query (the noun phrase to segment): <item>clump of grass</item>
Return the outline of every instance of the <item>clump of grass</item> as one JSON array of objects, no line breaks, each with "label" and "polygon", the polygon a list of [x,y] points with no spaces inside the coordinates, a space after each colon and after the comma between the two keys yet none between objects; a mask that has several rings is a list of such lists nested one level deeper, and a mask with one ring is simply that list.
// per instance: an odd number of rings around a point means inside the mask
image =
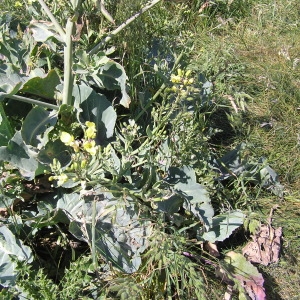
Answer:
[{"label": "clump of grass", "polygon": [[[273,220],[277,226],[283,226],[284,235],[281,262],[275,266],[263,268],[268,292],[273,289],[283,299],[296,299],[298,294],[298,286],[289,278],[299,276],[299,266],[294,264],[299,257],[298,250],[300,245],[297,236],[297,207],[299,210],[300,167],[299,160],[300,98],[299,52],[300,53],[299,29],[300,11],[299,1],[285,1],[261,0],[253,4],[243,18],[217,24],[212,29],[208,28],[199,34],[195,33],[194,63],[200,65],[199,69],[214,82],[215,91],[215,100],[227,107],[235,117],[230,119],[232,128],[239,128],[235,132],[235,136],[229,144],[229,148],[240,141],[245,141],[251,145],[258,157],[266,157],[271,166],[276,170],[285,189],[285,195],[284,199],[273,198],[262,193],[255,198],[255,202],[263,213],[263,217],[267,217],[270,208],[277,202],[280,206]],[[241,93],[244,94],[245,111],[239,106]],[[236,105],[240,114],[236,114],[230,98]],[[270,297],[276,295],[271,292]]]}]

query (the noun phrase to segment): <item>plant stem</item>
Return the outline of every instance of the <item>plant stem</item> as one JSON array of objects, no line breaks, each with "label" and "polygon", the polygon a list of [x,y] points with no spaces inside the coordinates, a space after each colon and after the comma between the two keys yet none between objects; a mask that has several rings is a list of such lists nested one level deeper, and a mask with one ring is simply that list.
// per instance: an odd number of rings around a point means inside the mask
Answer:
[{"label": "plant stem", "polygon": [[92,235],[91,248],[93,263],[93,265],[96,272],[97,269],[97,265],[98,267],[97,261],[96,244],[95,238],[96,232],[95,234],[96,226],[96,200],[97,198],[95,197],[92,203],[92,226],[91,231]]},{"label": "plant stem", "polygon": [[[142,111],[139,113],[135,119],[136,123],[139,119],[143,114],[143,113],[147,111],[147,110],[160,95],[165,88],[166,88],[166,84],[164,82],[155,94],[149,101],[146,105],[145,107],[142,107]],[[171,71],[172,72],[176,69],[179,64],[181,59],[182,59],[183,53],[182,51],[179,56],[177,58]]]},{"label": "plant stem", "polygon": [[10,98],[11,99],[20,101],[32,104],[41,106],[47,108],[55,110],[59,110],[59,108],[58,106],[47,103],[37,100],[29,98],[16,95],[7,95],[6,98]]},{"label": "plant stem", "polygon": [[74,26],[74,22],[69,18],[67,22],[66,29],[66,38],[65,40],[66,44],[64,48],[64,80],[63,95],[63,99],[62,104],[72,105],[72,101],[73,79],[72,69],[73,59],[73,48],[72,35]]},{"label": "plant stem", "polygon": [[148,10],[156,4],[160,2],[162,0],[154,0],[144,7],[137,13],[128,19],[117,28],[114,30],[106,37],[91,50],[90,50],[88,54],[91,55],[95,54],[99,49],[109,41],[122,30],[126,27],[136,19],[142,14]]},{"label": "plant stem", "polygon": [[40,4],[52,22],[56,28],[57,31],[60,35],[63,40],[65,40],[66,35],[63,29],[54,16],[46,4],[43,0],[38,0]]}]

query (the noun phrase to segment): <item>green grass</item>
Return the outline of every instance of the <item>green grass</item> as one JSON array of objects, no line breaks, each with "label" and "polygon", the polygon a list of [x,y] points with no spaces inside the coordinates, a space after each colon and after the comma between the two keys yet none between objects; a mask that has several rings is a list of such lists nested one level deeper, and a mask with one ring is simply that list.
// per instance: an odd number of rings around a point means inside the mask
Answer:
[{"label": "green grass", "polygon": [[[200,6],[195,1],[188,6],[182,1],[168,5],[163,3],[159,11],[152,12],[156,18],[175,19],[180,26],[176,26],[171,22],[162,24],[156,23],[158,34],[176,35],[181,37],[177,50],[184,49],[184,44],[193,41],[193,49],[189,53],[192,58],[190,65],[199,72],[203,74],[214,83],[215,101],[224,105],[233,113],[233,118],[228,122],[223,121],[227,114],[221,113],[223,120],[219,126],[225,131],[219,152],[231,148],[243,141],[251,144],[256,157],[266,157],[271,167],[276,170],[285,189],[283,199],[264,193],[259,194],[250,199],[253,210],[258,212],[265,221],[272,206],[279,203],[279,207],[274,216],[274,226],[283,226],[281,259],[278,264],[260,268],[264,275],[268,299],[298,299],[299,258],[299,226],[297,222],[299,218],[300,198],[300,88],[300,4],[298,0],[286,1],[265,0],[255,1],[241,1],[237,0],[228,5],[218,1],[201,15],[197,12]],[[239,113],[235,115],[233,105],[230,99],[234,101]],[[209,285],[224,289],[215,282]],[[213,300],[219,298],[210,293]]]},{"label": "green grass", "polygon": [[229,94],[239,107],[239,93],[244,92],[250,97],[244,99],[246,108],[242,118],[238,118],[232,122],[232,126],[237,129],[235,137],[231,142],[236,143],[245,139],[253,145],[257,157],[263,156],[267,158],[269,163],[278,173],[281,181],[285,188],[285,194],[283,200],[269,195],[265,198],[258,197],[255,202],[254,209],[261,211],[263,219],[267,217],[271,207],[276,204],[280,206],[274,216],[274,226],[283,226],[282,254],[280,262],[276,265],[262,268],[266,281],[266,288],[269,299],[298,299],[298,280],[300,271],[299,262],[299,251],[300,243],[299,239],[300,177],[300,142],[299,138],[300,130],[300,67],[299,63],[300,53],[300,1],[254,1],[247,14],[237,20],[223,25],[215,23],[212,28],[204,28],[199,34],[195,33],[194,64],[200,65],[203,71],[214,80],[216,96],[227,104],[233,110],[232,105],[228,99]]}]

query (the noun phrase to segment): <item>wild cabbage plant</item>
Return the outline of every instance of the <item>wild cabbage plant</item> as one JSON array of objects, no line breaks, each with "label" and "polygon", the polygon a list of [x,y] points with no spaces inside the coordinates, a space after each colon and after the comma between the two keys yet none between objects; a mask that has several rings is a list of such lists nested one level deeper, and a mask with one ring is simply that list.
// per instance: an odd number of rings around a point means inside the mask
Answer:
[{"label": "wild cabbage plant", "polygon": [[[60,24],[43,0],[37,1],[51,21],[32,20],[18,39],[18,31],[12,34],[9,22],[2,22],[0,50],[2,64],[0,68],[0,118],[0,158],[3,175],[1,179],[0,204],[10,217],[6,218],[1,227],[2,234],[0,238],[1,247],[8,254],[1,260],[1,285],[7,287],[15,285],[17,274],[16,266],[11,256],[31,264],[33,253],[16,236],[21,236],[20,232],[26,229],[28,241],[42,228],[64,224],[73,237],[89,246],[93,261],[93,271],[99,276],[100,270],[106,270],[105,281],[112,273],[129,274],[147,270],[147,261],[150,269],[155,267],[154,279],[161,279],[161,286],[168,285],[168,291],[160,291],[159,295],[171,297],[173,290],[190,296],[194,289],[179,285],[179,280],[188,280],[190,271],[191,285],[197,280],[196,266],[207,263],[213,265],[213,259],[193,254],[199,246],[223,241],[244,223],[245,215],[241,210],[229,208],[216,214],[210,198],[209,189],[214,187],[212,182],[208,188],[197,177],[197,169],[215,175],[215,181],[221,181],[237,174],[236,157],[229,161],[224,157],[218,160],[209,152],[208,141],[210,133],[206,120],[207,110],[214,105],[210,95],[212,85],[191,69],[178,68],[182,54],[175,61],[174,65],[165,76],[165,81],[157,92],[151,96],[141,113],[131,116],[116,124],[118,117],[116,108],[119,104],[126,109],[130,104],[124,68],[109,57],[109,50],[104,47],[111,39],[141,14],[157,4],[159,0],[152,1],[90,49],[83,49],[79,43],[82,26],[80,15],[84,1],[71,1],[72,15],[67,19],[65,28]],[[22,192],[13,194],[7,193],[14,171],[21,179],[21,183],[36,183],[42,178],[49,186],[44,196],[34,195],[35,211],[21,210],[19,216],[13,209],[17,198],[25,202]],[[109,21],[113,20],[101,0],[99,9]],[[138,121],[149,113],[151,122],[143,128]],[[115,286],[127,292],[126,284],[111,284],[112,293]],[[117,91],[117,106],[114,98],[109,98],[107,91]],[[201,295],[202,284],[195,283],[197,295]],[[22,106],[22,112],[8,110],[12,106]],[[181,267],[179,271],[176,265],[172,265],[173,256]],[[252,171],[241,166],[240,173]],[[223,262],[230,278],[230,268]],[[241,293],[247,294],[240,284]]]}]

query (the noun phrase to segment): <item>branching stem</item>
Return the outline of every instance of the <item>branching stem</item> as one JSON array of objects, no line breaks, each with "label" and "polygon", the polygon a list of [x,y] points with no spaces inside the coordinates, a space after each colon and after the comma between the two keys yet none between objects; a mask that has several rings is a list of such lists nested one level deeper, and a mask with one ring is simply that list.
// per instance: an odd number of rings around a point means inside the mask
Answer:
[{"label": "branching stem", "polygon": [[15,95],[7,95],[6,98],[11,98],[9,99],[17,100],[23,102],[30,103],[28,104],[38,105],[47,108],[55,110],[59,110],[59,107],[55,105],[47,103],[37,100],[21,96]]},{"label": "branching stem", "polygon": [[64,48],[64,78],[63,99],[63,104],[72,105],[72,101],[73,79],[72,69],[73,59],[73,48],[72,35],[74,26],[74,22],[69,18],[67,22],[66,29],[66,44]]},{"label": "branching stem", "polygon": [[137,13],[128,19],[117,28],[114,30],[106,37],[91,50],[90,50],[88,54],[91,55],[95,54],[95,53],[109,41],[122,30],[135,20],[142,14],[161,1],[162,0],[154,0],[149,3],[149,4],[145,6]]},{"label": "branching stem", "polygon": [[63,40],[65,40],[66,35],[64,30],[54,16],[46,4],[43,0],[38,0],[40,4],[50,19],[54,25],[57,31],[60,35]]}]

